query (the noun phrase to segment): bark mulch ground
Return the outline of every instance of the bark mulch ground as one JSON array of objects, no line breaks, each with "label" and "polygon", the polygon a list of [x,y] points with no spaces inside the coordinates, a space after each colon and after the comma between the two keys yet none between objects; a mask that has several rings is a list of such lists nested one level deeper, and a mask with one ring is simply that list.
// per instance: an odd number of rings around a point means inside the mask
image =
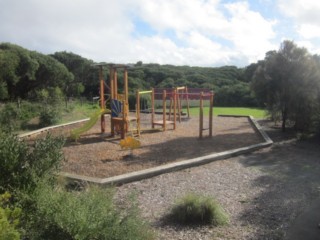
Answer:
[{"label": "bark mulch ground", "polygon": [[[189,159],[209,154],[246,146],[261,142],[262,138],[253,129],[247,118],[222,117],[215,117],[213,121],[213,138],[207,137],[210,131],[204,131],[204,138],[199,140],[199,122],[198,118],[185,119],[177,124],[176,130],[172,130],[172,126],[168,126],[168,130],[164,132],[160,131],[146,133],[142,133],[139,139],[141,143],[141,148],[133,150],[133,156],[130,155],[130,150],[122,150],[119,144],[119,137],[113,138],[107,137],[107,134],[101,134],[100,125],[100,121],[76,143],[72,142],[68,142],[63,149],[66,159],[66,161],[63,167],[63,171],[81,175],[104,178],[144,169],[178,161]],[[107,119],[106,133],[109,130],[109,120]],[[151,127],[145,124],[142,128]],[[151,118],[147,114],[145,118]],[[205,126],[209,124],[205,122]]]}]

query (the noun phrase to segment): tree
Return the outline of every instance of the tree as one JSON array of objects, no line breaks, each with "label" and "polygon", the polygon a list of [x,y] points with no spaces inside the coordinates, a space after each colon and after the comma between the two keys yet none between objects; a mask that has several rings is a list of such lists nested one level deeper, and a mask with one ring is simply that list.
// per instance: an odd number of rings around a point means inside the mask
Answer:
[{"label": "tree", "polygon": [[49,87],[58,87],[65,91],[67,86],[71,84],[74,78],[73,74],[69,72],[67,68],[62,63],[51,57],[34,51],[30,51],[21,47],[20,46],[8,43],[2,43],[0,46],[0,99],[12,98],[12,99],[20,97],[24,98],[28,97],[30,92],[34,92],[37,90]]},{"label": "tree", "polygon": [[312,115],[317,106],[317,99],[319,92],[319,64],[316,63],[315,58],[311,56],[305,48],[299,48],[293,41],[284,41],[281,45],[279,50],[267,52],[264,61],[259,62],[257,69],[254,74],[252,86],[257,98],[266,105],[268,111],[273,117],[280,116],[282,123],[282,130],[285,131],[287,121],[290,120],[295,123],[295,127],[299,130],[308,130],[310,126]]},{"label": "tree", "polygon": [[78,96],[83,92],[88,95],[91,93],[96,92],[99,87],[98,70],[92,66],[94,63],[93,61],[82,57],[76,54],[69,52],[64,51],[62,52],[57,52],[52,55],[51,56],[66,66],[69,71],[74,75],[74,80],[72,84],[68,88],[66,92],[67,96]]},{"label": "tree", "polygon": [[[33,59],[29,51],[17,45],[12,44],[8,43],[0,44],[0,84],[2,89],[0,98],[4,99],[8,97],[15,98],[23,94],[28,89],[25,89],[24,83],[28,81],[34,81],[36,72],[38,69],[39,65],[36,60]],[[6,89],[3,88],[6,87]]]}]

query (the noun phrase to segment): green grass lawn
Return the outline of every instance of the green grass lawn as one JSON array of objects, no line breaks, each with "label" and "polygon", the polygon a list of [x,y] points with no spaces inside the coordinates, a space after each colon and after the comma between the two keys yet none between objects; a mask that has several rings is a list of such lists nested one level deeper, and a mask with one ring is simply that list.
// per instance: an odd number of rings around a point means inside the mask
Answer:
[{"label": "green grass lawn", "polygon": [[59,124],[66,123],[73,121],[79,120],[81,119],[88,118],[94,113],[98,111],[99,111],[100,107],[99,108],[98,104],[85,103],[81,104],[77,102],[78,103],[75,103],[68,105],[67,111],[65,110],[62,115],[61,120],[60,118]]},{"label": "green grass lawn", "polygon": [[[264,118],[266,117],[266,113],[265,110],[256,108],[252,108],[232,107],[214,107],[213,110],[213,112],[215,116],[224,114],[225,115],[250,115],[254,117],[255,118]],[[191,116],[195,116],[199,115],[199,108],[190,108],[190,114]],[[208,107],[204,107],[204,114],[207,115],[208,115],[209,111],[209,108]],[[186,112],[186,109],[184,109],[184,112]]]},{"label": "green grass lawn", "polygon": [[[81,105],[78,103],[71,106],[69,106],[69,111],[64,112],[62,117],[59,122],[60,123],[65,123],[81,119],[90,117],[93,113],[99,110],[99,106],[96,104],[85,103]],[[215,116],[224,114],[225,115],[250,115],[258,119],[265,118],[265,110],[256,108],[229,107],[214,107],[213,110]],[[190,108],[190,115],[193,116],[199,116],[199,109],[200,108],[196,107],[194,108]],[[209,111],[209,107],[204,107],[204,115],[208,115]],[[183,112],[186,112],[186,109],[183,109]]]}]

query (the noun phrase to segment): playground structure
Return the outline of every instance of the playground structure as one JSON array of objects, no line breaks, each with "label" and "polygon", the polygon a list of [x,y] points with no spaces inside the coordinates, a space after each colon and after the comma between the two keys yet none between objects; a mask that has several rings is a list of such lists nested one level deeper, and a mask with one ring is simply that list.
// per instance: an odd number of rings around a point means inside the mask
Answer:
[{"label": "playground structure", "polygon": [[[105,120],[105,114],[110,114],[110,126],[111,137],[115,136],[116,133],[120,133],[122,139],[124,139],[128,130],[131,121],[136,121],[136,118],[129,116],[128,97],[128,65],[114,64],[96,64],[93,66],[97,66],[99,70],[100,92],[100,109],[90,117],[89,121],[82,127],[77,129],[72,130],[70,135],[72,139],[77,140],[81,134],[87,131],[92,127],[93,127],[100,117],[101,133],[105,133],[106,129],[105,128],[106,125]],[[117,70],[119,69],[123,69],[123,80],[124,84],[122,93],[118,93],[118,87]],[[109,69],[109,74],[110,78],[109,85],[105,83],[103,76],[103,67],[108,65]],[[105,85],[109,90],[110,102],[110,106],[111,110],[106,109],[105,92]]]},{"label": "playground structure", "polygon": [[[178,118],[180,123],[181,121],[182,103],[183,98],[187,99],[186,100],[187,108],[187,117],[190,118],[190,112],[189,99],[188,88],[185,86],[181,87],[176,87],[175,89],[176,99],[178,107]],[[181,98],[182,95],[182,100]]]},{"label": "playground structure", "polygon": [[[136,91],[136,105],[137,127],[137,134],[139,137],[142,130],[141,127],[141,118],[140,113],[145,111],[140,109],[140,96],[146,94],[150,94],[151,98],[151,125],[153,130],[157,125],[161,126],[163,131],[166,131],[168,125],[173,125],[173,129],[176,129],[177,116],[180,123],[181,122],[182,110],[182,100],[185,99],[186,101],[187,118],[190,118],[190,113],[189,98],[195,99],[199,100],[199,137],[200,139],[204,137],[203,131],[209,130],[208,136],[212,137],[213,132],[212,128],[213,124],[213,105],[214,93],[205,89],[192,89],[195,92],[189,93],[187,87],[177,87],[173,89],[153,89],[146,91]],[[158,95],[157,99],[162,102],[162,111],[157,113],[162,114],[162,120],[155,120],[155,96]],[[209,113],[208,126],[204,127],[204,100],[209,100]],[[167,112],[167,104],[168,98],[170,102],[169,112]],[[167,121],[167,115],[169,116]],[[171,120],[173,117],[173,121]]]},{"label": "playground structure", "polygon": [[[116,64],[107,64],[109,68],[109,76],[110,80],[109,83],[110,95],[110,105],[111,109],[110,126],[111,137],[115,136],[116,133],[120,133],[122,139],[124,139],[129,129],[130,122],[136,121],[136,117],[129,116],[128,91],[128,65]],[[103,77],[103,68],[106,64],[98,64],[99,69],[100,91],[100,99],[101,109],[105,108],[105,104],[104,97],[105,96],[104,89],[105,83]],[[118,87],[118,77],[117,70],[119,69],[123,69],[123,92],[119,94]],[[104,133],[105,131],[105,119],[104,115],[101,115],[101,132]]]},{"label": "playground structure", "polygon": [[[117,64],[95,64],[98,68],[99,72],[100,90],[100,110],[92,115],[89,121],[82,127],[71,132],[71,138],[77,140],[83,132],[87,131],[92,127],[93,127],[100,117],[100,121],[101,133],[105,133],[106,129],[105,114],[110,114],[110,134],[112,138],[117,134],[121,134],[121,139],[125,139],[128,132],[131,131],[131,136],[135,133],[140,136],[142,130],[141,127],[141,121],[140,96],[146,94],[150,94],[151,98],[151,128],[154,129],[158,126],[161,126],[161,131],[166,131],[168,125],[172,125],[174,131],[176,127],[177,116],[180,123],[182,119],[182,103],[185,99],[187,112],[186,114],[187,118],[190,118],[189,99],[191,98],[200,100],[199,107],[199,138],[202,138],[204,130],[209,130],[209,136],[212,138],[213,92],[206,90],[206,92],[198,91],[189,93],[186,86],[169,89],[153,89],[146,91],[136,91],[136,116],[129,116],[128,89],[128,71],[129,65]],[[209,124],[208,128],[204,128],[203,105],[203,101],[209,98]],[[119,94],[118,81],[118,69],[123,70],[123,91]],[[103,66],[109,66],[109,86],[105,81],[103,77]],[[106,109],[105,92],[105,85],[109,89],[110,109],[112,110]],[[162,101],[162,112],[156,112],[155,107],[155,99]],[[162,119],[156,119],[155,116],[156,113],[162,114]],[[136,129],[130,128],[131,122],[136,122]],[[167,112],[167,101],[169,101],[169,112]]]},{"label": "playground structure", "polygon": [[[199,138],[202,139],[203,137],[203,131],[208,130],[209,130],[209,137],[212,137],[213,132],[212,128],[213,122],[213,107],[214,93],[212,92],[207,93],[201,92],[200,94],[200,98],[199,117]],[[204,128],[204,113],[203,109],[204,105],[203,102],[205,98],[209,98],[209,124],[208,128]]]},{"label": "playground structure", "polygon": [[176,96],[174,93],[174,120],[172,121],[171,122],[170,117],[171,113],[169,116],[169,120],[167,120],[167,112],[166,108],[167,94],[166,90],[163,90],[162,95],[162,120],[156,120],[155,117],[155,91],[154,89],[147,91],[137,91],[136,96],[136,106],[137,126],[137,133],[139,137],[141,133],[141,117],[140,112],[141,114],[140,103],[140,96],[146,94],[150,94],[151,96],[151,123],[152,129],[155,129],[155,126],[161,126],[163,131],[166,131],[167,127],[167,125],[173,125],[173,130],[177,129],[176,128]]}]

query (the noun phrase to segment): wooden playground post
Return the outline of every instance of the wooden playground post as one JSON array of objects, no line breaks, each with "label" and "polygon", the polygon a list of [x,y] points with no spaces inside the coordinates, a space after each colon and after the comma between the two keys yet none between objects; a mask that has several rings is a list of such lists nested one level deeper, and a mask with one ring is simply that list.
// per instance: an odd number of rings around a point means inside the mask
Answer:
[{"label": "wooden playground post", "polygon": [[154,92],[154,88],[152,88],[151,97],[151,113],[152,115],[151,120],[152,124],[152,128],[154,128],[154,116],[155,112],[154,107],[154,96],[155,98],[154,94],[155,96]]},{"label": "wooden playground post", "polygon": [[[111,66],[110,65],[109,73],[110,77],[109,75],[110,81],[110,98],[111,100],[115,98],[114,93],[114,77],[115,69]],[[111,114],[110,120],[111,132],[111,136],[114,136],[115,135],[114,130],[114,122],[112,120],[112,112]],[[110,102],[111,104],[113,103],[111,102]]]},{"label": "wooden playground post", "polygon": [[137,126],[137,133],[139,137],[140,135],[140,95],[139,90],[137,90],[136,95],[136,110]]},{"label": "wooden playground post", "polygon": [[200,118],[199,121],[200,121],[199,124],[199,138],[201,139],[203,136],[203,92],[201,92],[200,97],[200,102],[199,117]]},{"label": "wooden playground post", "polygon": [[185,90],[186,94],[187,108],[187,114],[189,119],[190,117],[190,109],[189,98],[188,94],[189,96],[188,91],[188,89],[186,85]]},{"label": "wooden playground post", "polygon": [[[101,64],[99,67],[99,72],[100,88],[100,105],[101,109],[105,109],[104,100],[104,88],[103,71]],[[101,132],[104,133],[105,131],[105,119],[104,114],[101,114]]]},{"label": "wooden playground post", "polygon": [[166,90],[163,90],[163,130],[166,131]]},{"label": "wooden playground post", "polygon": [[118,98],[118,92],[117,94],[118,89],[117,82],[117,70],[114,66],[113,74],[113,78],[114,76],[113,81],[113,85],[114,95],[113,93],[114,99],[116,99]]},{"label": "wooden playground post", "polygon": [[128,99],[128,74],[126,66],[124,69],[124,90],[123,107],[122,108],[123,112],[123,116],[122,114],[123,119],[122,119],[123,121],[121,125],[122,125],[122,129],[121,136],[123,140],[125,138],[125,134],[128,130],[129,128],[128,124],[129,125],[128,117],[129,112]]},{"label": "wooden playground post", "polygon": [[183,87],[177,87],[176,90],[177,97],[176,101],[177,100],[178,110],[178,114],[179,124],[181,121],[181,102],[179,90],[183,90],[185,88]]},{"label": "wooden playground post", "polygon": [[[209,129],[209,137],[212,137],[213,132],[212,128],[213,124],[213,99],[214,95],[213,92],[210,92],[210,94],[205,94],[202,92],[201,91],[200,98],[199,116],[199,138],[201,139],[203,136],[203,131]],[[210,97],[209,110],[209,127],[208,129],[204,129],[203,126],[203,99],[206,95],[207,98],[208,96]]]},{"label": "wooden playground post", "polygon": [[174,107],[174,131],[176,128],[176,101],[177,103],[176,98],[176,90],[174,90],[173,95],[174,104],[173,102]]},{"label": "wooden playground post", "polygon": [[124,68],[124,90],[125,100],[128,105],[128,72],[127,68]]},{"label": "wooden playground post", "polygon": [[209,136],[212,137],[212,133],[213,133],[212,129],[213,121],[213,103],[214,95],[212,91],[210,94],[210,102],[209,117]]},{"label": "wooden playground post", "polygon": [[114,84],[113,80],[114,76],[113,78],[114,72],[114,70],[111,66],[109,70],[109,74],[110,90],[110,98],[113,99],[114,97],[114,93],[113,88],[114,90]]},{"label": "wooden playground post", "polygon": [[169,113],[169,120],[171,120],[172,111],[173,103],[173,99],[172,92],[170,98]]}]

